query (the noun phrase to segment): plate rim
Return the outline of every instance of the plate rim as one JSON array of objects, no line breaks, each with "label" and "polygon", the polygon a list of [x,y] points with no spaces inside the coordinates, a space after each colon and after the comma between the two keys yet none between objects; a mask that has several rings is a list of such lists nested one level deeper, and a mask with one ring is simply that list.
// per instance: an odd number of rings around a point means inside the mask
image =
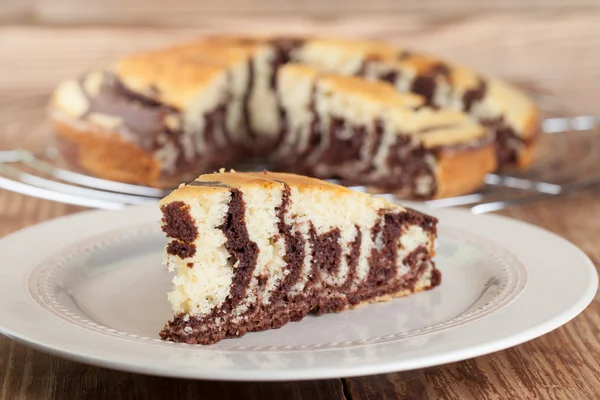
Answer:
[{"label": "plate rim", "polygon": [[[280,369],[276,371],[227,369],[203,370],[158,368],[154,365],[144,365],[121,358],[102,356],[100,351],[83,353],[75,347],[67,348],[38,339],[33,334],[9,327],[6,318],[10,318],[9,307],[0,308],[0,333],[36,349],[61,357],[85,363],[124,371],[171,377],[237,381],[273,381],[319,379],[368,375],[428,367],[467,359],[502,350],[536,338],[565,324],[582,312],[592,302],[598,287],[598,273],[592,261],[582,250],[560,236],[528,223],[497,215],[476,216],[462,209],[431,209],[404,201],[404,204],[438,216],[441,225],[446,220],[460,219],[472,223],[511,226],[515,229],[519,228],[553,240],[577,259],[581,274],[587,274],[587,286],[563,311],[536,325],[488,342],[446,351],[440,354],[431,354],[406,360],[400,358],[359,366],[343,366],[336,368],[328,366],[305,369]],[[17,243],[27,237],[63,226],[75,225],[87,220],[119,220],[114,216],[128,213],[132,219],[121,218],[117,226],[104,227],[100,232],[122,229],[136,225],[138,219],[149,222],[159,214],[156,206],[135,206],[116,211],[90,210],[53,219],[15,232],[0,239],[0,251],[4,252],[11,242]],[[0,289],[18,274],[27,281],[36,264],[31,262],[23,267],[24,271],[7,270],[9,262],[0,267]],[[11,300],[5,298],[8,292],[0,290],[0,301],[10,304]],[[25,293],[31,304],[20,306],[39,307],[29,293]],[[61,235],[56,235],[54,241],[59,242],[67,240]],[[473,323],[468,323],[463,326],[450,328],[448,330],[464,329]],[[26,290],[26,283],[19,280],[20,288]],[[520,260],[519,256],[509,249],[504,248]],[[529,276],[531,271],[524,262]],[[437,331],[425,335],[438,335]],[[524,291],[530,288],[529,282]],[[90,335],[103,335],[89,332]],[[57,253],[57,248],[50,253]],[[63,321],[62,325],[70,325]]]}]

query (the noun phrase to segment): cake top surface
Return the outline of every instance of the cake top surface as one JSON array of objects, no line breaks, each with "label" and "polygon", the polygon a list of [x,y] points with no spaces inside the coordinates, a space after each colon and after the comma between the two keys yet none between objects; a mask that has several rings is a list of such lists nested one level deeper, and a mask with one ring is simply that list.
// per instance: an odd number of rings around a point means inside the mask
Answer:
[{"label": "cake top surface", "polygon": [[245,62],[252,56],[259,46],[257,43],[252,42],[230,41],[223,43],[216,41],[201,40],[199,41],[185,43],[168,48],[167,51],[170,56],[192,60],[197,62],[211,65],[228,66],[240,62]]},{"label": "cake top surface", "polygon": [[319,80],[319,85],[326,91],[335,91],[351,95],[359,96],[366,101],[374,102],[394,107],[405,108],[415,108],[423,105],[424,101],[423,97],[410,93],[399,93],[390,85],[384,82],[372,81],[360,77],[350,76],[344,76],[320,73],[318,69],[306,65],[298,64],[287,64],[281,68],[280,74],[286,74],[307,77],[313,80]]},{"label": "cake top surface", "polygon": [[379,41],[365,39],[347,38],[314,38],[306,42],[305,46],[314,49],[320,49],[324,51],[332,47],[337,50],[341,50],[353,56],[371,58],[390,60],[396,59],[400,55],[400,50],[395,46]]},{"label": "cake top surface", "polygon": [[167,104],[183,110],[198,94],[200,90],[219,81],[225,81],[227,68],[240,63],[247,63],[254,50],[254,46],[221,46],[216,43],[205,41],[201,41],[176,46],[161,50],[140,52],[119,60],[113,67],[115,74],[129,89],[146,94],[154,92],[152,96]]},{"label": "cake top surface", "polygon": [[392,208],[398,211],[406,210],[399,205],[369,194],[354,191],[346,187],[318,179],[294,174],[264,171],[260,172],[244,172],[228,171],[222,170],[215,173],[201,175],[194,181],[188,184],[184,184],[160,201],[161,206],[174,201],[183,200],[217,192],[229,191],[233,189],[245,190],[250,189],[263,189],[280,188],[283,183],[300,192],[333,192],[337,195],[344,196],[352,196],[366,200],[378,208],[384,207],[388,209]]},{"label": "cake top surface", "polygon": [[401,93],[397,91],[389,84],[383,82],[367,80],[363,78],[350,76],[324,75],[321,80],[321,85],[326,88],[339,91],[346,92],[363,97],[367,101],[383,103],[392,106],[402,108],[415,108],[423,105],[424,101],[423,97],[410,93]]}]

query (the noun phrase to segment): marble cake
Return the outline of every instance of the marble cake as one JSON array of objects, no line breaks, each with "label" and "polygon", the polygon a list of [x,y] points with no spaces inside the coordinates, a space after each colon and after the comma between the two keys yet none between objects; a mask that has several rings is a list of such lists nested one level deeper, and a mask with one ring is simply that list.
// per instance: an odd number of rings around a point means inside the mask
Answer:
[{"label": "marble cake", "polygon": [[386,300],[433,288],[441,283],[441,275],[432,261],[437,219],[372,196],[312,178],[283,173],[265,173],[246,173],[224,172],[204,175],[187,185],[183,185],[161,201],[163,230],[170,239],[166,251],[165,261],[170,271],[176,272],[173,291],[167,295],[173,310],[173,317],[159,334],[163,340],[193,344],[211,344],[225,338],[241,336],[248,332],[278,328],[290,321],[299,321],[310,312],[319,314],[342,311],[367,303]]},{"label": "marble cake", "polygon": [[[538,116],[536,107],[526,96],[506,83],[478,75],[467,69],[373,41],[293,38],[211,37],[197,42],[131,55],[102,70],[91,71],[80,78],[63,82],[53,93],[50,109],[62,152],[72,163],[102,178],[160,187],[171,187],[194,178],[198,173],[257,159],[276,164],[280,169],[371,186],[375,190],[393,191],[405,197],[433,198],[467,193],[481,185],[485,174],[499,167],[515,165],[525,167],[530,164],[537,135]],[[331,99],[341,99],[356,88],[366,93],[387,93],[381,99],[356,93],[352,97],[353,108],[365,112],[357,115],[336,115],[310,106],[311,99],[326,107],[321,93],[327,85]],[[353,140],[329,140],[323,124],[328,122],[336,137],[351,135]],[[301,71],[301,65],[318,77],[295,80],[290,75]],[[344,157],[343,166],[334,166],[327,155],[337,154]],[[306,143],[306,125],[315,124],[314,134]],[[302,129],[289,124],[304,124]],[[389,134],[388,129],[403,129]]]}]

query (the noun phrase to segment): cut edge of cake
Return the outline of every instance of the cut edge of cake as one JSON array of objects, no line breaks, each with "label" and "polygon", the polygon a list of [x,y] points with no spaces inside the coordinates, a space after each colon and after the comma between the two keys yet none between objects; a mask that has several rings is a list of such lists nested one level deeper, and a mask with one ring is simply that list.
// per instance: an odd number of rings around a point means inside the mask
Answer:
[{"label": "cut edge of cake", "polygon": [[160,203],[163,214],[163,229],[170,239],[165,256],[165,263],[176,275],[173,280],[174,290],[168,295],[174,315],[161,332],[161,339],[192,344],[211,344],[225,338],[241,336],[247,332],[278,328],[291,321],[298,321],[312,311],[318,314],[341,311],[376,301],[382,301],[438,286],[442,278],[433,261],[437,219],[385,200],[312,178],[266,171],[261,173],[245,173],[225,172],[202,175],[197,180],[174,191]]}]

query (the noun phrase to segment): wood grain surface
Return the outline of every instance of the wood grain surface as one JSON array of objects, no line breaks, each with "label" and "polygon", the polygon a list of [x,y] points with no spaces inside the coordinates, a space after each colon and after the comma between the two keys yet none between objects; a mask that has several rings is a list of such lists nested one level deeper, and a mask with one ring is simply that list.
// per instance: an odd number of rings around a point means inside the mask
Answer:
[{"label": "wood grain surface", "polygon": [[402,0],[311,0],[297,1],[275,0],[172,0],[168,1],[156,0],[13,0],[0,0],[0,20],[21,20],[25,19],[39,23],[59,22],[64,24],[99,23],[138,23],[155,23],[174,26],[191,25],[216,16],[285,16],[301,14],[315,18],[336,18],[355,15],[388,15],[392,13],[403,14],[410,13],[422,16],[435,17],[442,17],[462,15],[476,15],[484,13],[561,13],[566,11],[599,10],[600,4],[597,0]]},{"label": "wood grain surface", "polygon": [[[435,25],[422,20],[406,18],[366,18],[330,22],[308,19],[246,21],[234,20],[211,21],[192,29],[165,31],[146,28],[54,28],[22,26],[0,27],[0,103],[23,93],[45,93],[59,80],[133,49],[154,46],[177,39],[194,37],[204,32],[258,30],[309,32],[385,37],[396,43],[406,43],[511,79],[530,82],[562,97],[576,110],[583,113],[600,112],[600,23],[600,14],[582,13],[556,17],[526,19],[518,14],[449,21]],[[64,360],[26,347],[6,337],[0,337],[0,399],[162,399],[166,398],[239,399],[403,399],[600,399],[600,299],[599,295],[582,314],[566,325],[540,338],[507,350],[461,362],[421,370],[366,377],[292,383],[236,383],[191,381],[152,377],[102,369]],[[570,196],[506,210],[502,214],[532,223],[561,235],[581,248],[599,265],[600,259],[600,188]],[[80,208],[27,197],[0,190],[0,236],[41,221],[84,210]],[[15,138],[0,126],[0,148],[9,147]]]}]

